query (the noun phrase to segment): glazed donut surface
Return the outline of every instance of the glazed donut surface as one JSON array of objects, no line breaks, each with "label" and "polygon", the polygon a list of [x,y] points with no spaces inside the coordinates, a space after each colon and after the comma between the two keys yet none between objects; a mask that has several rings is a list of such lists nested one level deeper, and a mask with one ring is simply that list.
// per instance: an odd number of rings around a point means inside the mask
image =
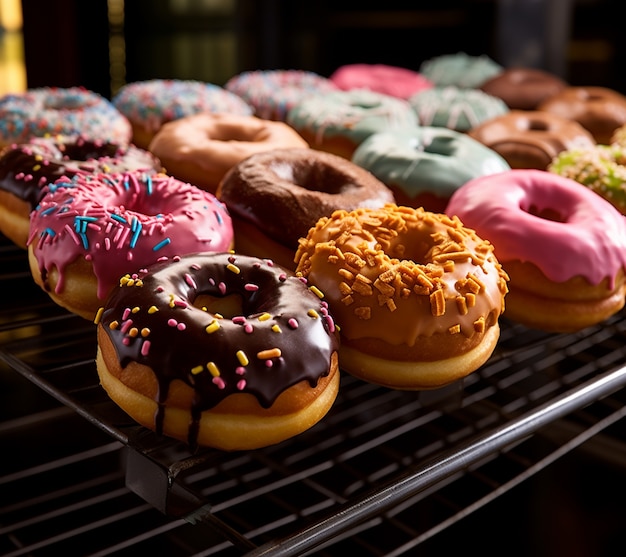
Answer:
[{"label": "glazed donut surface", "polygon": [[284,122],[265,120],[252,116],[202,113],[179,119],[164,125],[155,136],[149,146],[149,150],[159,157],[169,174],[214,193],[227,171],[239,162],[256,153],[275,149],[292,148],[306,148],[309,144]]},{"label": "glazed donut surface", "polygon": [[338,334],[324,302],[299,278],[268,261],[236,254],[221,253],[190,255],[165,261],[123,278],[107,302],[98,323],[98,370],[104,387],[115,401],[134,418],[145,426],[188,443],[228,450],[252,449],[276,443],[308,429],[328,411],[336,396],[339,379],[337,364]]},{"label": "glazed donut surface", "polygon": [[296,256],[297,272],[323,291],[341,331],[340,361],[343,369],[365,380],[400,389],[425,389],[439,387],[465,376],[479,367],[491,354],[499,337],[498,318],[503,310],[507,276],[494,256],[491,244],[480,238],[457,219],[413,208],[388,205],[380,209],[358,209],[352,212],[337,211],[330,217],[322,218],[301,243]]},{"label": "glazed donut surface", "polygon": [[163,174],[155,175],[135,172],[112,175],[91,175],[60,179],[52,185],[31,216],[28,244],[31,271],[36,282],[60,305],[88,319],[92,319],[104,300],[123,274],[164,257],[202,251],[223,251],[232,248],[233,236],[231,219],[224,206],[211,194]]},{"label": "glazed donut surface", "polygon": [[55,87],[31,88],[22,93],[4,95],[0,100],[0,147],[16,143],[24,143],[35,137],[44,137],[52,135],[77,135],[96,141],[106,141],[118,144],[127,144],[131,141],[132,131],[129,121],[108,100],[96,93],[81,87],[59,88]]}]

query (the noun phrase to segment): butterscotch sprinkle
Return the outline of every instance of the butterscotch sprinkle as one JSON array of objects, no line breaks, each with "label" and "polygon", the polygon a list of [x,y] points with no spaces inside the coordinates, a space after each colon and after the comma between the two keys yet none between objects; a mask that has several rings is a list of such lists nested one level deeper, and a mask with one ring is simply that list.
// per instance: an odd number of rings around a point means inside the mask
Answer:
[{"label": "butterscotch sprinkle", "polygon": [[477,333],[483,333],[485,330],[485,319],[484,317],[480,317],[473,323],[474,329]]},{"label": "butterscotch sprinkle", "polygon": [[355,302],[354,301],[353,297],[349,295],[345,296],[341,299],[341,301],[345,306],[350,305]]},{"label": "butterscotch sprinkle", "polygon": [[435,316],[440,316],[444,315],[445,311],[445,299],[444,295],[443,290],[437,289],[430,295],[431,313]]},{"label": "butterscotch sprinkle", "polygon": [[444,271],[450,273],[454,271],[455,266],[455,262],[452,260],[447,260],[443,265]]},{"label": "butterscotch sprinkle", "polygon": [[457,306],[458,310],[461,315],[466,315],[468,311],[468,309],[466,299],[464,296],[457,296],[455,301],[456,301]]},{"label": "butterscotch sprinkle", "polygon": [[451,334],[457,334],[461,332],[461,328],[459,323],[448,328],[448,332]]},{"label": "butterscotch sprinkle", "polygon": [[346,295],[350,294],[352,291],[352,287],[351,289],[350,285],[345,282],[341,282],[338,287],[341,294],[345,296]]},{"label": "butterscotch sprinkle", "polygon": [[390,298],[386,300],[386,305],[388,309],[392,312],[396,310],[397,308],[397,307],[393,299]]},{"label": "butterscotch sprinkle", "polygon": [[476,302],[476,295],[473,293],[466,293],[465,298],[468,308],[471,308],[475,306]]},{"label": "butterscotch sprinkle", "polygon": [[128,332],[128,335],[133,338],[138,336],[139,332],[139,331],[136,327],[132,327]]},{"label": "butterscotch sprinkle", "polygon": [[363,268],[366,264],[366,262],[361,258],[357,255],[352,253],[346,253],[345,255],[347,264],[358,269]]},{"label": "butterscotch sprinkle", "polygon": [[344,268],[340,269],[339,268],[338,274],[343,278],[348,281],[352,281],[354,278],[354,274],[352,273],[348,270]]},{"label": "butterscotch sprinkle", "polygon": [[114,330],[118,328],[119,326],[119,321],[115,320],[109,324],[109,328],[112,330]]},{"label": "butterscotch sprinkle", "polygon": [[395,288],[392,286],[386,283],[379,277],[374,283],[374,287],[382,294],[388,297],[394,296],[395,292]]},{"label": "butterscotch sprinkle", "polygon": [[281,357],[282,353],[280,349],[278,348],[271,348],[273,349],[269,349],[261,351],[257,353],[257,358],[259,359],[266,360],[274,358],[278,358]]},{"label": "butterscotch sprinkle", "polygon": [[151,331],[150,330],[149,328],[142,328],[141,332],[141,336],[145,338],[149,336]]},{"label": "butterscotch sprinkle", "polygon": [[373,294],[373,291],[370,285],[363,282],[357,281],[355,281],[352,287],[353,291],[356,292],[361,295],[365,296],[369,296]]},{"label": "butterscotch sprinkle", "polygon": [[360,306],[362,307],[355,308],[354,313],[356,317],[363,320],[367,320],[371,318],[371,308],[366,306]]},{"label": "butterscotch sprinkle", "polygon": [[478,278],[474,275],[469,275],[468,278],[470,281],[478,285],[478,289],[477,292],[481,292],[485,291],[485,284]]}]

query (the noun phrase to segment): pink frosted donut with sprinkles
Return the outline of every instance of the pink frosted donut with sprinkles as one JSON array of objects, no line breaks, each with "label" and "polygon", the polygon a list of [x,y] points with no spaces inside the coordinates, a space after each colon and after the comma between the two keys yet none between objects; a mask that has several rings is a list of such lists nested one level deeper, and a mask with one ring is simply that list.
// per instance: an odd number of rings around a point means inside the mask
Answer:
[{"label": "pink frosted donut with sprinkles", "polygon": [[147,149],[156,132],[166,123],[183,117],[205,112],[210,113],[223,113],[249,116],[254,111],[242,98],[215,84],[192,80],[159,79],[127,83],[112,98],[113,105],[131,122],[133,143],[142,148]]},{"label": "pink frosted donut with sprinkles", "polygon": [[225,88],[243,99],[254,109],[254,113],[257,117],[270,120],[285,121],[289,110],[306,97],[317,94],[321,95],[338,89],[336,85],[329,79],[310,71],[298,70],[257,70],[243,72],[233,77],[225,84]]},{"label": "pink frosted donut with sprinkles", "polygon": [[7,94],[0,98],[0,148],[16,143],[24,143],[34,137],[45,137],[53,135],[79,135],[87,139],[123,144],[127,144],[131,141],[132,128],[127,118],[116,109],[112,103],[97,93],[81,87],[62,88],[52,87],[30,89],[22,93]]},{"label": "pink frosted donut with sprinkles", "polygon": [[27,245],[31,272],[36,283],[59,305],[87,319],[93,319],[109,293],[118,284],[120,276],[165,257],[194,252],[228,251],[233,247],[232,222],[225,206],[210,193],[166,175],[140,172],[115,174],[76,175],[72,178],[62,178],[52,184],[31,215]]},{"label": "pink frosted donut with sprinkles", "polygon": [[337,366],[338,332],[321,292],[301,278],[266,259],[229,253],[189,254],[161,262],[123,277],[97,318],[98,353],[97,368],[102,386],[113,400],[140,424],[157,432],[181,440],[193,447],[206,446],[226,450],[247,450],[275,444],[304,431],[316,423],[329,411],[337,396],[340,374]]}]

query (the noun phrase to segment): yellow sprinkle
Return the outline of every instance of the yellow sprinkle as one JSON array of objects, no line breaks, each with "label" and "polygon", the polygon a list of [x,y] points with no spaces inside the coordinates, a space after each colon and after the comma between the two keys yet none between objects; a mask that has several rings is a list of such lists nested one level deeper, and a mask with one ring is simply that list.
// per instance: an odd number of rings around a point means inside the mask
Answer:
[{"label": "yellow sprinkle", "polygon": [[145,337],[149,336],[150,332],[151,332],[149,328],[142,328],[141,332],[141,336],[145,338]]},{"label": "yellow sprinkle", "polygon": [[136,327],[132,327],[129,331],[128,333],[130,337],[137,337],[138,333],[139,335],[139,331]]},{"label": "yellow sprinkle", "polygon": [[319,318],[319,315],[316,310],[313,309],[309,309],[307,313],[310,317],[317,318]]},{"label": "yellow sprinkle", "polygon": [[128,278],[125,283],[125,286],[131,287],[133,286],[135,282],[134,279],[130,278]]},{"label": "yellow sprinkle", "polygon": [[33,171],[37,171],[41,169],[41,165],[38,164],[33,166]]},{"label": "yellow sprinkle", "polygon": [[125,286],[126,284],[130,279],[130,275],[126,274],[120,278],[120,286]]},{"label": "yellow sprinkle", "polygon": [[119,326],[119,322],[115,320],[110,323],[109,328],[113,330],[117,329]]},{"label": "yellow sprinkle", "polygon": [[238,350],[236,354],[238,360],[242,366],[247,366],[249,362],[249,360],[246,354],[241,350]]},{"label": "yellow sprinkle", "polygon": [[206,332],[210,334],[216,332],[220,327],[219,323],[215,318],[205,329]]},{"label": "yellow sprinkle", "polygon": [[314,293],[321,299],[325,296],[324,295],[316,286],[313,285],[308,288]]},{"label": "yellow sprinkle", "polygon": [[223,319],[223,315],[219,313],[216,313],[214,314],[215,318],[219,319]]},{"label": "yellow sprinkle", "polygon": [[220,375],[219,369],[218,369],[217,365],[213,362],[208,362],[207,364],[207,368],[213,377],[219,377]]},{"label": "yellow sprinkle", "polygon": [[235,265],[231,263],[229,263],[226,268],[230,271],[236,274],[239,274],[240,272],[240,268]]},{"label": "yellow sprinkle", "polygon": [[277,333],[281,333],[282,331],[278,324],[274,324],[272,327],[272,331]]},{"label": "yellow sprinkle", "polygon": [[273,358],[277,358],[281,356],[282,352],[279,348],[271,348],[273,349],[269,349],[261,351],[257,353],[257,358],[265,360]]},{"label": "yellow sprinkle", "polygon": [[148,313],[151,314],[155,313],[159,311],[157,307],[153,305],[148,309]]},{"label": "yellow sprinkle", "polygon": [[265,321],[271,318],[271,315],[268,313],[262,313],[258,318],[259,321]]},{"label": "yellow sprinkle", "polygon": [[100,307],[97,312],[94,318],[94,324],[99,324],[102,315],[104,310],[104,307]]},{"label": "yellow sprinkle", "polygon": [[133,313],[138,313],[140,311],[140,307],[136,306],[130,311]]},{"label": "yellow sprinkle", "polygon": [[204,366],[198,365],[200,366],[196,366],[191,369],[191,373],[194,375],[196,375],[202,372],[204,368],[202,367]]},{"label": "yellow sprinkle", "polygon": [[169,302],[169,306],[173,308],[175,304],[175,296],[174,294],[170,294],[169,296],[170,300]]}]

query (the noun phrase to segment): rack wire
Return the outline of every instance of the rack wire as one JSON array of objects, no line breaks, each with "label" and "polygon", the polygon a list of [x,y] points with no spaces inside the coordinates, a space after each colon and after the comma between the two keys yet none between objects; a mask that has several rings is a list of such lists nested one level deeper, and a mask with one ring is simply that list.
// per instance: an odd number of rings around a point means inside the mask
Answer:
[{"label": "rack wire", "polygon": [[16,446],[15,456],[0,463],[0,555],[134,555],[139,550],[171,555],[274,556],[359,554],[392,556],[409,553],[582,445],[623,464],[626,449],[619,439],[607,434],[624,418],[626,389],[626,317],[622,312],[602,324],[571,335],[544,334],[503,320],[501,339],[491,359],[478,371],[448,388],[420,393],[384,389],[343,374],[339,397],[329,414],[311,430],[278,445],[253,451],[228,453],[204,449],[192,453],[186,445],[160,436],[137,425],[109,399],[97,381],[95,326],[53,304],[32,281],[24,251],[5,243],[0,246],[2,292],[6,292],[0,311],[0,382],[15,392],[13,412],[0,414],[0,446]]}]

